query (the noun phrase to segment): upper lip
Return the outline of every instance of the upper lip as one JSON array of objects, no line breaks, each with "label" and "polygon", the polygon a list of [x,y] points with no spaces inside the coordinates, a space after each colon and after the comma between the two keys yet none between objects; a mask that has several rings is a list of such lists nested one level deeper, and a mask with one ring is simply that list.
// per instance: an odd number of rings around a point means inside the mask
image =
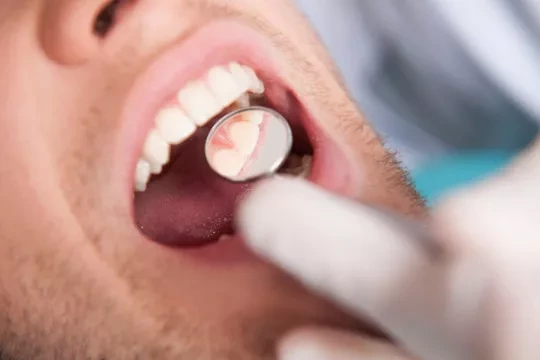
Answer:
[{"label": "upper lip", "polygon": [[[133,189],[133,179],[134,169],[141,153],[142,145],[149,130],[154,126],[153,121],[157,112],[167,99],[189,82],[203,76],[212,66],[225,64],[234,61],[251,67],[266,85],[265,95],[273,103],[283,105],[276,109],[281,112],[294,111],[303,114],[302,124],[309,136],[317,139],[314,157],[312,181],[346,194],[351,187],[352,179],[348,161],[338,150],[339,146],[326,137],[315,121],[302,106],[299,102],[290,105],[288,95],[298,98],[293,85],[288,83],[274,61],[275,57],[271,44],[264,36],[249,28],[234,22],[222,21],[210,24],[199,29],[179,44],[174,45],[153,63],[137,80],[127,99],[122,114],[121,124],[120,149],[117,154],[117,163],[121,169],[127,196],[131,196]],[[337,162],[345,166],[333,166],[332,172],[325,171],[327,165]]]}]

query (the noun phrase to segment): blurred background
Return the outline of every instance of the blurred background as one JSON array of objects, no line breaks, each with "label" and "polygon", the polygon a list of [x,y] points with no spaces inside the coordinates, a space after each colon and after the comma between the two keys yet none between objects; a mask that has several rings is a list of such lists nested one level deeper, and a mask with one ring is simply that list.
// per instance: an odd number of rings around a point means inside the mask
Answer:
[{"label": "blurred background", "polygon": [[350,90],[369,120],[385,141],[388,148],[397,152],[398,158],[410,172],[417,187],[430,203],[436,202],[440,195],[452,188],[482,179],[503,166],[536,137],[540,122],[540,0],[294,0],[312,22],[338,65]]}]

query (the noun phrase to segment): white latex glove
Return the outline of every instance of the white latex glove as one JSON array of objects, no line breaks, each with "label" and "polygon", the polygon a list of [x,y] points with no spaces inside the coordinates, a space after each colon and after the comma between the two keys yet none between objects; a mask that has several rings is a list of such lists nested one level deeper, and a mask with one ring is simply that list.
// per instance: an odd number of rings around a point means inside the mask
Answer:
[{"label": "white latex glove", "polygon": [[[299,179],[274,179],[260,185],[242,206],[239,215],[239,226],[254,250],[290,273],[314,291],[329,298],[361,318],[370,320],[385,331],[410,353],[423,360],[447,360],[492,359],[510,360],[535,359],[540,358],[540,160],[532,153],[502,174],[478,185],[451,195],[435,209],[429,227],[434,236],[432,240],[445,249],[444,256],[434,256],[418,243],[407,231],[369,207],[335,196]],[[312,349],[310,354],[286,349],[298,349],[298,338],[286,339],[280,355],[285,360],[359,359],[376,358],[361,351],[362,346],[355,346],[350,334],[343,341],[345,355],[341,357],[331,350],[337,335],[326,336],[316,333],[301,337],[300,348]]]}]

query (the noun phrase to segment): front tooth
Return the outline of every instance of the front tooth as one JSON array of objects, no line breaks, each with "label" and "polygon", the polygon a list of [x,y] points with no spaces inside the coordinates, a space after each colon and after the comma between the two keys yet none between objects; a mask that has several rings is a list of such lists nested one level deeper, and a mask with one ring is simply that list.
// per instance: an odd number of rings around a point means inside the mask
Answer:
[{"label": "front tooth", "polygon": [[222,107],[226,107],[233,103],[245,90],[240,87],[235,80],[234,76],[228,71],[221,67],[214,67],[209,71],[207,80],[210,89],[216,97]]},{"label": "front tooth", "polygon": [[202,126],[206,124],[210,119],[221,111],[221,107],[213,95],[203,82],[199,81],[196,81],[183,88],[178,94],[178,100],[181,106],[190,118],[194,120],[197,125]]},{"label": "front tooth", "polygon": [[156,119],[156,125],[160,136],[167,142],[174,145],[179,144],[191,136],[196,130],[196,126],[180,109],[174,108],[167,108],[162,110],[161,110]]},{"label": "front tooth", "polygon": [[254,70],[246,66],[242,67],[246,73],[249,77],[250,81],[250,91],[256,94],[263,94],[265,89],[263,84],[254,71]]},{"label": "front tooth", "polygon": [[236,148],[243,154],[247,156],[251,155],[255,149],[258,141],[259,135],[259,127],[251,122],[243,121],[239,121],[231,125],[228,131],[230,139],[232,140]]},{"label": "front tooth", "polygon": [[136,190],[141,192],[146,190],[147,184],[149,180],[151,175],[150,170],[150,165],[146,160],[140,159],[142,160],[139,160],[136,167],[135,176],[135,188]]},{"label": "front tooth", "polygon": [[151,166],[156,165],[162,165],[166,164],[169,160],[170,153],[170,149],[169,145],[158,133],[156,129],[152,129],[148,135],[145,142],[143,149],[143,157],[149,162]]},{"label": "front tooth", "polygon": [[242,155],[236,151],[232,149],[223,149],[218,151],[213,155],[212,162],[216,170],[222,175],[228,177],[234,177],[238,175],[246,163],[246,159]]}]

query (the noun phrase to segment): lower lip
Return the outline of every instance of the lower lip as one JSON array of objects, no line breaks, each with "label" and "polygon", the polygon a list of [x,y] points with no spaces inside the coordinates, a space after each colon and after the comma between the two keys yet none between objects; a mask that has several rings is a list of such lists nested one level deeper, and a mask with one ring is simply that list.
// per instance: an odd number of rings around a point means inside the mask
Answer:
[{"label": "lower lip", "polygon": [[185,255],[189,255],[197,259],[219,265],[225,265],[243,263],[256,261],[259,258],[248,248],[241,235],[235,234],[227,237],[217,242],[198,247],[186,248],[179,247],[178,249]]}]

